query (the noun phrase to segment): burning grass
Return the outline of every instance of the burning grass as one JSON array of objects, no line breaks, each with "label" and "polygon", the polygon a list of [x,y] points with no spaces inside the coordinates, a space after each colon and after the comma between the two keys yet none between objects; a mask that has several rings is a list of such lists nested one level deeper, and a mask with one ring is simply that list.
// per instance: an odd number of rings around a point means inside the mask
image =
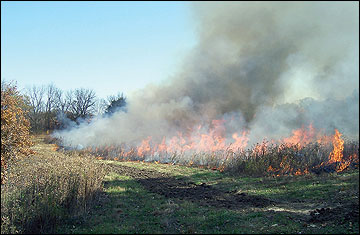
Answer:
[{"label": "burning grass", "polygon": [[285,175],[299,175],[311,173],[332,172],[340,172],[350,168],[358,168],[358,151],[359,147],[358,143],[349,142],[345,145],[347,152],[341,158],[339,161],[333,161],[331,155],[334,151],[330,145],[324,145],[317,143],[310,143],[301,147],[296,144],[274,144],[268,145],[265,143],[255,145],[253,149],[244,154],[238,159],[234,158],[231,163],[228,163],[227,170],[239,173],[253,175],[272,175],[276,176]]},{"label": "burning grass", "polygon": [[[230,145],[220,145],[219,141],[215,143],[215,148],[211,143],[215,141],[208,141],[209,146],[207,151],[201,147],[201,152],[191,149],[184,139],[182,141],[183,145],[176,144],[177,148],[171,147],[175,144],[173,142],[166,146],[165,141],[158,145],[151,143],[151,137],[143,140],[140,146],[129,149],[125,144],[116,146],[114,145],[103,147],[89,147],[79,151],[84,154],[90,154],[101,160],[130,161],[137,161],[161,163],[174,164],[197,167],[229,172],[239,174],[259,176],[301,175],[311,173],[319,174],[323,172],[341,172],[347,169],[356,169],[359,165],[359,142],[343,139],[342,135],[336,128],[334,136],[323,136],[315,132],[310,124],[308,130],[299,129],[293,132],[293,136],[276,142],[263,141],[248,148],[241,148],[238,144],[236,149]],[[212,139],[221,139],[220,136]],[[203,143],[199,143],[198,146],[203,146]],[[206,140],[210,139],[207,135]]]},{"label": "burning grass", "polygon": [[90,158],[73,153],[63,154],[53,151],[56,146],[42,145],[37,144],[37,153],[11,165],[7,185],[2,185],[1,192],[1,233],[51,233],[59,223],[77,216],[81,216],[87,211],[90,204],[95,199],[97,194],[102,188],[102,181],[105,175],[105,171],[101,165]]}]

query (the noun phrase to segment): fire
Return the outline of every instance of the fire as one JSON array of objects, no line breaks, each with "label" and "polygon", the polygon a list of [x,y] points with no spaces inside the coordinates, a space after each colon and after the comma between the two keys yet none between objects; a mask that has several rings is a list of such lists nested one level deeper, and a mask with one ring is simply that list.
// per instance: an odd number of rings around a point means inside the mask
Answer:
[{"label": "fire", "polygon": [[320,144],[327,144],[332,142],[333,138],[333,136],[329,136],[322,134],[322,132],[315,129],[312,124],[308,124],[310,125],[306,128],[303,126],[302,128],[291,131],[293,135],[290,137],[282,139],[282,142],[286,143],[288,146],[293,145],[298,145],[299,148],[303,147],[308,144],[315,141]]},{"label": "fire", "polygon": [[163,137],[162,141],[157,147],[157,151],[160,152],[165,152],[167,151],[166,138],[167,137]]},{"label": "fire", "polygon": [[[279,145],[278,149],[281,150],[292,146],[299,150],[308,144],[315,141],[320,144],[326,145],[332,143],[333,149],[329,155],[327,162],[321,163],[318,167],[325,167],[335,163],[335,171],[340,172],[348,168],[352,162],[357,162],[355,161],[359,159],[357,154],[350,155],[348,160],[345,160],[343,155],[344,145],[344,141],[341,137],[342,135],[336,128],[334,136],[329,136],[323,135],[315,130],[311,124],[307,129],[303,127],[292,132],[294,134],[290,137],[283,139],[284,145]],[[266,171],[274,175],[275,172],[279,172],[283,174],[289,173],[289,172],[295,175],[301,175],[310,173],[308,167],[303,170],[297,168],[294,173],[294,169],[290,167],[289,163],[287,161],[288,156],[285,156],[281,161],[279,169],[277,169],[270,165]],[[260,152],[260,146],[256,146],[253,151]]]},{"label": "fire", "polygon": [[335,130],[335,134],[333,138],[333,146],[334,148],[332,152],[330,153],[329,158],[329,163],[340,162],[341,162],[343,158],[344,140],[341,139],[341,135],[342,135],[336,128]]},{"label": "fire", "polygon": [[337,172],[341,172],[348,168],[352,162],[358,162],[358,155],[354,153],[354,154],[349,156],[348,160],[345,160],[343,155],[344,145],[344,141],[341,137],[342,135],[336,128],[333,140],[333,150],[330,154],[328,164],[336,163],[336,170]]},{"label": "fire", "polygon": [[[171,137],[168,142],[165,135],[160,143],[152,142],[150,137],[145,138],[147,139],[142,140],[140,145],[136,148],[137,156],[143,156],[147,154],[162,153],[172,153],[179,152],[177,153],[198,152],[213,152],[231,150],[235,152],[246,147],[248,141],[247,132],[243,130],[242,134],[235,132],[232,135],[232,139],[230,139],[230,143],[227,143],[228,139],[225,137],[226,131],[224,124],[224,120],[212,120],[212,126],[207,133],[201,133],[201,125],[197,126],[194,130],[185,136],[183,133],[179,132],[175,136]],[[125,153],[125,155],[129,155],[129,153]]]},{"label": "fire", "polygon": [[57,151],[59,148],[59,146],[57,144],[53,144],[53,149],[52,147],[53,151]]},{"label": "fire", "polygon": [[308,127],[308,129],[306,129],[303,127],[299,129],[292,131],[293,135],[291,137],[285,138],[284,137],[283,142],[290,144],[298,144],[301,146],[303,146],[311,142],[315,137],[316,139],[316,132],[311,123]]},{"label": "fire", "polygon": [[137,155],[140,156],[145,156],[143,155],[151,150],[151,148],[149,143],[151,139],[151,137],[146,138],[148,139],[143,140],[141,144],[137,149]]},{"label": "fire", "polygon": [[295,173],[294,175],[300,175],[309,174],[309,170],[307,168],[303,171],[300,170],[302,169],[298,169]]},{"label": "fire", "polygon": [[[279,141],[273,140],[267,141],[265,137],[263,142],[248,149],[249,135],[249,131],[234,132],[230,135],[229,130],[226,130],[225,120],[213,120],[208,128],[203,125],[199,125],[184,133],[178,132],[172,137],[163,136],[158,142],[151,136],[144,138],[138,146],[128,149],[124,146],[119,147],[111,146],[103,148],[95,147],[95,154],[98,160],[104,159],[104,155],[112,155],[114,160],[140,161],[152,161],[156,164],[163,163],[178,163],[179,156],[183,158],[180,164],[218,170],[222,172],[235,162],[237,157],[241,157],[241,159],[258,161],[267,164],[265,170],[270,174],[275,176],[286,175],[301,175],[308,174],[315,169],[320,169],[327,167],[338,172],[343,171],[358,161],[358,153],[354,153],[354,148],[347,150],[344,159],[344,140],[341,138],[342,134],[335,128],[335,134],[331,136],[324,135],[321,131],[315,129],[312,124],[292,131],[292,136],[284,138]],[[319,148],[323,148],[330,152],[328,159],[315,166],[310,162],[303,162],[307,159],[319,156]],[[314,144],[318,143],[314,148],[310,147]],[[331,144],[333,148],[330,153]]]},{"label": "fire", "polygon": [[247,132],[245,131],[243,131],[241,136],[238,135],[238,133],[233,133],[232,138],[236,141],[231,145],[230,149],[234,151],[236,151],[240,149],[244,149],[247,145],[249,138],[247,136]]}]

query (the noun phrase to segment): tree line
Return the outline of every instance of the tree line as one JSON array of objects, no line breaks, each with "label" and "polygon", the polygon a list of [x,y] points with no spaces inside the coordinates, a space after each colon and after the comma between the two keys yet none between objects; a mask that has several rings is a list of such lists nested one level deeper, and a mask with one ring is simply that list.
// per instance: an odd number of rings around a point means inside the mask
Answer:
[{"label": "tree line", "polygon": [[126,99],[122,93],[110,96],[106,99],[97,98],[95,91],[91,89],[77,88],[66,91],[60,89],[53,84],[52,84],[38,86],[34,85],[23,90],[22,93],[26,107],[28,120],[29,118],[32,133],[39,133],[56,129],[63,129],[68,127],[69,123],[78,124],[82,121],[90,121],[95,115],[110,115],[119,110],[126,111]]},{"label": "tree line", "polygon": [[10,161],[19,159],[24,156],[34,153],[30,148],[33,144],[30,137],[30,133],[39,133],[51,130],[66,128],[69,121],[74,125],[78,124],[82,121],[89,121],[96,115],[111,115],[120,110],[126,112],[126,99],[122,93],[108,97],[107,100],[97,98],[94,90],[90,89],[79,88],[65,92],[52,84],[45,86],[35,86],[29,87],[22,91],[19,91],[15,81],[10,82],[2,80],[1,83],[1,184],[5,183],[7,179],[7,171]]}]

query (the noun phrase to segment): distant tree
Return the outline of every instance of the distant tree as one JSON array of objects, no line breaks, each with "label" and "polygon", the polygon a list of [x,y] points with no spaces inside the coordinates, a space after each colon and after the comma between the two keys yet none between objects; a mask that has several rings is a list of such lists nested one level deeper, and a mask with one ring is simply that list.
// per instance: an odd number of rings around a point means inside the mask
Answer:
[{"label": "distant tree", "polygon": [[26,103],[30,106],[30,110],[28,114],[29,119],[31,124],[31,130],[34,132],[38,132],[44,129],[44,112],[45,108],[44,101],[45,87],[43,86],[37,86],[33,85],[35,86],[29,87],[27,88],[25,92]]},{"label": "distant tree", "polygon": [[[55,93],[55,108],[57,113],[66,113],[69,109],[71,102],[71,100],[68,100],[66,96],[62,90],[58,89],[57,89]],[[70,96],[71,98],[71,95]]]},{"label": "distant tree", "polygon": [[97,99],[94,110],[94,114],[96,115],[100,115],[104,114],[108,105],[107,101],[105,99],[101,98],[100,98],[98,99]]},{"label": "distant tree", "polygon": [[71,113],[69,111],[72,100],[71,99],[72,95],[71,94],[71,90],[66,93],[59,89],[57,89],[55,93],[55,111],[56,117],[54,129],[63,129],[68,127],[71,120],[68,119],[68,116],[71,116]]},{"label": "distant tree", "polygon": [[118,95],[114,96],[109,96],[108,99],[108,103],[107,107],[105,111],[105,114],[112,114],[118,111],[123,110],[121,111],[126,111],[126,106],[127,104],[126,99],[123,94],[124,93],[118,93]]},{"label": "distant tree", "polygon": [[57,93],[59,93],[59,89],[57,88],[52,84],[51,84],[46,87],[46,95],[45,110],[46,130],[50,130],[53,129],[56,121],[56,115],[55,111],[56,107],[56,103]]},{"label": "distant tree", "polygon": [[24,98],[18,91],[16,86],[2,81],[1,84],[1,185],[6,181],[7,171],[9,161],[13,159],[17,159],[18,157],[32,153],[30,147],[32,144],[29,133],[30,126],[30,122],[26,118],[26,111],[24,111],[25,103]]},{"label": "distant tree", "polygon": [[79,118],[87,118],[92,116],[94,111],[96,100],[96,96],[94,91],[90,89],[87,89],[81,88],[79,89],[74,90],[76,91],[71,91],[67,94],[67,98],[70,102],[70,111],[72,112],[73,116],[72,118],[75,120]]}]

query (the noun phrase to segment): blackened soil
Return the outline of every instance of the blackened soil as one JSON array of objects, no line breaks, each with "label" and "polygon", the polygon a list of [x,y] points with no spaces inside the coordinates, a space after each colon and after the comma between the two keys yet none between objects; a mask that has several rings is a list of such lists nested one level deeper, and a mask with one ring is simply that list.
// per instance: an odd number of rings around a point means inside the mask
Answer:
[{"label": "blackened soil", "polygon": [[147,170],[130,167],[111,164],[111,170],[119,174],[129,176],[133,178],[149,191],[155,193],[162,195],[168,198],[191,201],[206,206],[211,206],[219,208],[236,209],[251,207],[257,207],[261,208],[273,205],[272,201],[266,198],[258,196],[254,196],[243,193],[238,194],[236,193],[220,190],[204,183],[200,184],[196,184],[188,180],[188,178],[176,178],[168,174],[148,169]]},{"label": "blackened soil", "polygon": [[[285,203],[291,207],[292,202],[275,202],[269,199],[263,197],[233,192],[225,191],[204,183],[200,184],[196,184],[186,177],[176,178],[168,174],[148,169],[138,169],[136,168],[112,164],[110,165],[111,170],[121,175],[130,176],[138,182],[150,192],[156,193],[172,199],[191,201],[204,206],[210,206],[218,208],[234,209],[257,208],[264,208],[273,205],[280,206]],[[355,223],[359,221],[359,202],[352,203],[342,203],[341,206],[319,208],[310,210],[308,215],[304,217],[304,216],[297,214],[293,219],[298,219],[303,220],[309,223],[319,223],[324,224],[329,223],[334,224],[346,224],[350,222]]]},{"label": "blackened soil", "polygon": [[359,220],[359,204],[357,203],[350,203],[352,204],[343,205],[333,208],[321,208],[310,212],[310,217],[309,222],[316,223],[322,223],[331,221],[331,222],[339,224],[344,224],[350,222],[358,222]]}]

